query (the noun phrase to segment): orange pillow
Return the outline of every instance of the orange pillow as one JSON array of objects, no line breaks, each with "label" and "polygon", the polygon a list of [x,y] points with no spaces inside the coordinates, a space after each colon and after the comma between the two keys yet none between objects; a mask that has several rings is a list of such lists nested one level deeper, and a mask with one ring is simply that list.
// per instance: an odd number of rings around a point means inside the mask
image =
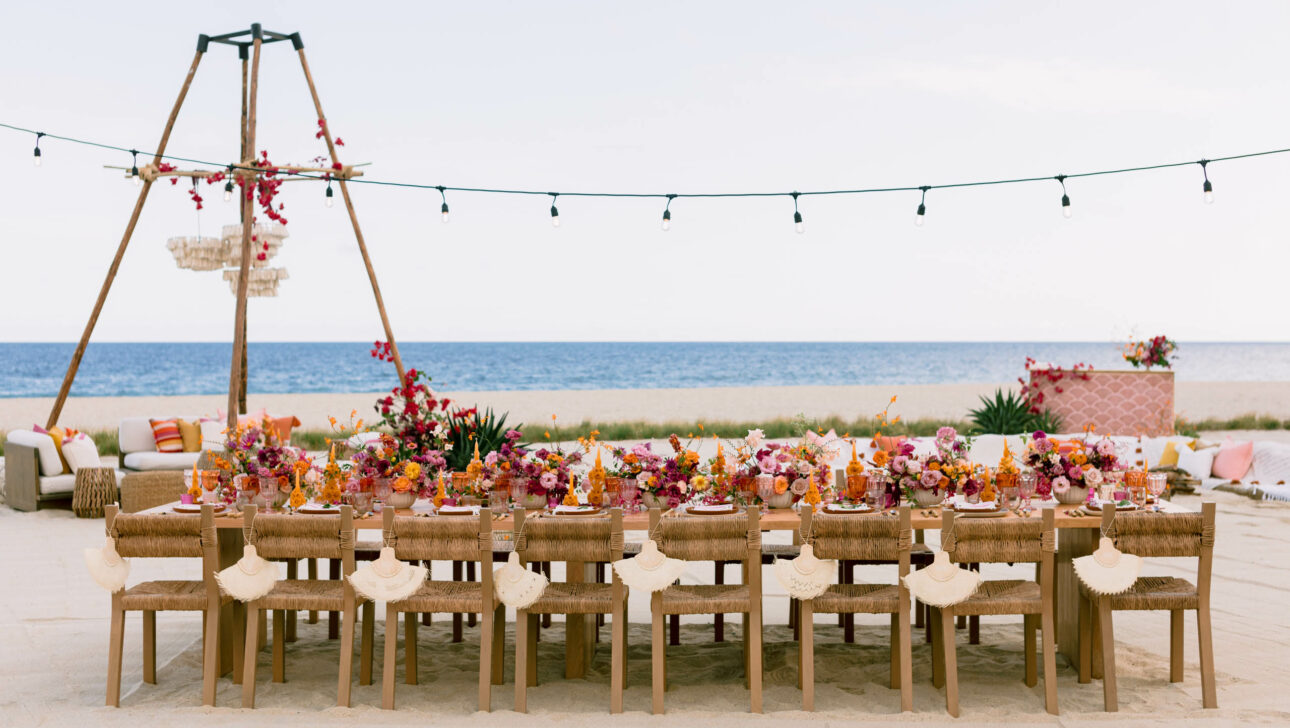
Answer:
[{"label": "orange pillow", "polygon": [[871,440],[871,446],[887,452],[893,452],[908,439],[906,436],[881,436]]},{"label": "orange pillow", "polygon": [[72,472],[70,466],[63,453],[62,448],[64,439],[68,436],[68,432],[76,432],[71,430],[66,432],[60,426],[56,426],[49,429],[46,433],[53,440],[62,468],[62,473],[66,474]]},{"label": "orange pillow", "polygon": [[158,452],[163,453],[183,453],[183,440],[179,428],[177,420],[173,419],[162,420],[150,419],[150,424],[152,429]]},{"label": "orange pillow", "polygon": [[280,441],[285,444],[290,442],[292,428],[302,425],[296,416],[284,416],[286,417],[271,418],[278,435]]}]

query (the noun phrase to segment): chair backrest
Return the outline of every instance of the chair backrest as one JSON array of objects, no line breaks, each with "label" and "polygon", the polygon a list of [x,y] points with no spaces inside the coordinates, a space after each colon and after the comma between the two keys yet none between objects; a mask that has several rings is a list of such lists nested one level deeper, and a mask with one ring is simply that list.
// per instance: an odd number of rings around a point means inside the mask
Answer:
[{"label": "chair backrest", "polygon": [[956,518],[952,511],[944,510],[941,536],[943,549],[954,563],[996,563],[1049,562],[1056,549],[1055,518],[1053,509],[1045,508],[1040,518],[1015,518],[1011,517],[993,518]]},{"label": "chair backrest", "polygon": [[1115,541],[1117,547],[1123,552],[1144,557],[1201,557],[1207,547],[1212,549],[1214,538],[1215,505],[1211,502],[1202,503],[1202,513],[1154,513],[1140,512],[1116,513],[1110,510],[1103,515],[1103,532]]},{"label": "chair backrest", "polygon": [[208,504],[202,506],[200,515],[156,514],[121,514],[116,504],[105,505],[105,528],[121,557],[197,557],[202,559],[202,579],[205,583],[208,608],[213,608],[219,604],[220,592],[214,575],[219,569],[218,536],[214,523],[214,507]]},{"label": "chair backrest", "polygon": [[516,512],[515,523],[516,537],[515,548],[522,560],[529,562],[573,561],[578,562],[613,562],[623,558],[623,543],[622,512],[620,508],[612,508],[607,517],[591,516],[571,516],[529,517],[522,508]]},{"label": "chair backrest", "polygon": [[811,543],[817,558],[862,561],[884,561],[908,563],[912,540],[911,514],[908,506],[901,506],[897,518],[863,515],[815,514],[809,509],[803,508],[800,532],[803,543]]},{"label": "chair backrest", "polygon": [[329,558],[342,560],[344,574],[348,575],[354,568],[354,535],[352,509],[349,505],[341,506],[337,515],[314,515],[259,513],[254,505],[244,507],[244,534],[247,543],[255,546],[259,556],[269,559]]},{"label": "chair backrest", "polygon": [[757,564],[760,569],[761,537],[758,508],[748,508],[745,514],[714,516],[682,516],[663,518],[657,509],[650,509],[651,533],[661,552],[672,558],[690,561],[743,561]]},{"label": "chair backrest", "polygon": [[407,561],[481,561],[490,560],[493,548],[491,529],[491,511],[482,507],[478,519],[467,516],[436,516],[432,517],[396,516],[392,508],[383,510],[383,530],[384,544],[394,549],[396,558]]}]

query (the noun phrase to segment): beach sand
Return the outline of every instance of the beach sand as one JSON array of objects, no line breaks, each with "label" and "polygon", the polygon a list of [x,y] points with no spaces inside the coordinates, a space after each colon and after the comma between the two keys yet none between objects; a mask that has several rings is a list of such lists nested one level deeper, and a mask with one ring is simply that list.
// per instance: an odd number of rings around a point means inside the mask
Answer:
[{"label": "beach sand", "polygon": [[[377,609],[375,685],[354,687],[352,709],[335,708],[337,642],[326,640],[324,624],[299,623],[299,641],[287,646],[287,683],[271,684],[269,650],[261,651],[256,711],[240,710],[240,688],[220,680],[217,708],[200,708],[200,620],[196,615],[162,614],[157,619],[158,685],[141,685],[141,626],[137,613],[127,618],[122,709],[102,708],[107,658],[109,597],[85,573],[80,550],[102,543],[102,522],[77,519],[63,509],[20,514],[0,505],[0,627],[7,638],[0,659],[0,726],[47,726],[430,725],[693,726],[717,728],[759,725],[947,722],[943,693],[930,685],[930,648],[916,635],[913,658],[915,713],[900,715],[898,692],[886,688],[888,628],[884,620],[861,618],[856,645],[843,644],[835,621],[817,619],[817,713],[801,713],[795,666],[796,646],[786,625],[787,598],[766,570],[765,716],[750,716],[741,674],[738,617],[727,619],[727,642],[715,645],[703,617],[684,626],[681,646],[668,648],[667,716],[650,717],[648,600],[638,593],[631,598],[630,663],[625,716],[608,717],[608,629],[586,679],[562,679],[563,625],[544,631],[539,653],[540,685],[529,692],[529,716],[513,714],[513,613],[508,625],[505,685],[494,687],[492,714],[475,712],[478,629],[467,629],[464,643],[450,644],[446,617],[419,633],[421,685],[398,684],[396,712],[379,710],[383,607]],[[958,650],[962,716],[954,725],[1223,725],[1290,722],[1290,661],[1286,656],[1290,627],[1284,616],[1290,581],[1290,506],[1214,492],[1219,511],[1212,592],[1219,710],[1202,711],[1194,617],[1186,617],[1184,682],[1168,683],[1169,620],[1164,613],[1118,613],[1115,626],[1120,713],[1102,713],[1102,684],[1078,685],[1075,670],[1059,658],[1059,718],[1043,712],[1043,685],[1024,687],[1020,619],[1003,617],[983,621],[981,645],[971,646],[961,633]],[[134,560],[131,580],[193,577],[196,560]],[[1194,562],[1150,559],[1143,572],[1194,577]],[[1034,573],[1029,567],[986,566],[986,578],[1024,578]],[[861,581],[892,581],[891,567],[863,567]],[[711,564],[701,564],[683,577],[687,584],[711,579]],[[1198,509],[1200,497],[1179,496],[1177,503]]]},{"label": "beach sand", "polygon": [[[804,414],[811,418],[838,415],[851,419],[871,417],[884,408],[893,394],[899,398],[890,413],[908,419],[964,420],[982,395],[992,395],[996,388],[1016,389],[1016,384],[986,384],[745,387],[683,389],[518,391],[442,393],[458,404],[493,408],[497,412],[507,412],[509,424],[547,422],[554,413],[562,424],[576,424],[589,420],[600,423],[620,421],[762,421]],[[1255,412],[1290,419],[1290,382],[1180,382],[1177,386],[1177,413],[1188,419],[1227,418]],[[128,397],[70,397],[59,422],[81,430],[115,429],[123,416],[214,415],[226,407],[228,397],[221,395]],[[265,408],[273,415],[295,414],[307,429],[326,429],[329,415],[345,421],[353,409],[365,420],[374,417],[373,403],[385,393],[329,393],[321,394],[252,394],[247,398],[250,412]],[[53,403],[53,398],[0,398],[0,431],[45,423]]]}]

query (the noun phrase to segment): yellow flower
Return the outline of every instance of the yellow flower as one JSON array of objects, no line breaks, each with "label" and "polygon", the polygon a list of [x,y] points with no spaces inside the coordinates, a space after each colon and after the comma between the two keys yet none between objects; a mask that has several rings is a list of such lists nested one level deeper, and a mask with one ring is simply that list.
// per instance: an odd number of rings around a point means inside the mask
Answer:
[{"label": "yellow flower", "polygon": [[708,480],[705,476],[697,475],[691,480],[691,484],[694,490],[700,492],[705,491],[709,486]]},{"label": "yellow flower", "polygon": [[411,480],[417,480],[421,474],[421,465],[415,462],[408,462],[404,470],[404,473],[407,478]]}]

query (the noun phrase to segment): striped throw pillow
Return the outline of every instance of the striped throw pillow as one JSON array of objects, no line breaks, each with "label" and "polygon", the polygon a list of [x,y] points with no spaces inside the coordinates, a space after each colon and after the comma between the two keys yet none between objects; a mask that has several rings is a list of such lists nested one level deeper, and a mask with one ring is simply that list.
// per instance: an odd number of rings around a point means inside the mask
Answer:
[{"label": "striped throw pillow", "polygon": [[162,420],[150,419],[152,429],[158,452],[165,453],[178,453],[183,452],[183,442],[177,420],[173,419]]}]

